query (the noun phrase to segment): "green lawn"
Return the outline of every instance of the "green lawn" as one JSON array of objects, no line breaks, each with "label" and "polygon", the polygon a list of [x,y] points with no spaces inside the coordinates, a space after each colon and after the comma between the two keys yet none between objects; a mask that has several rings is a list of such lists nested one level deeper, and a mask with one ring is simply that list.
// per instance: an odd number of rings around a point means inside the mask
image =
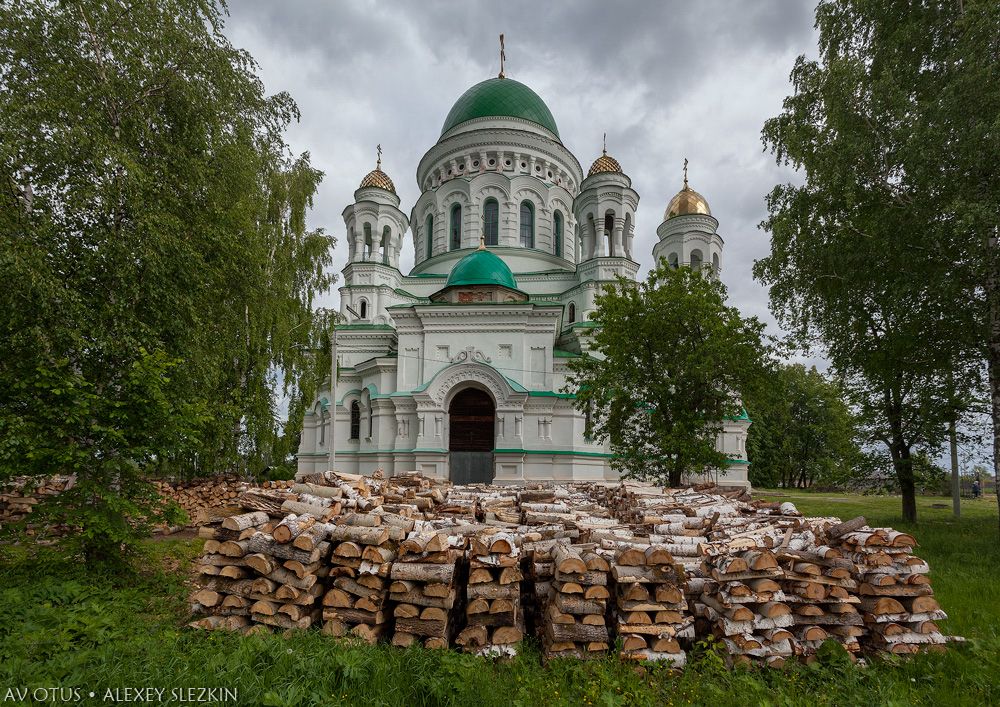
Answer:
[{"label": "green lawn", "polygon": [[587,663],[561,659],[543,667],[537,649],[530,647],[514,661],[494,662],[452,652],[348,645],[309,631],[289,637],[212,634],[186,630],[187,563],[198,554],[200,541],[149,542],[137,574],[126,579],[103,576],[45,552],[30,560],[21,552],[8,552],[0,561],[0,705],[8,687],[79,687],[83,704],[109,704],[99,699],[106,688],[143,687],[177,687],[231,687],[240,691],[235,705],[325,705],[329,704],[404,705],[468,704],[473,705],[671,705],[676,704],[747,705],[1000,704],[1000,621],[996,506],[987,501],[968,502],[962,522],[951,521],[950,510],[930,510],[931,503],[948,503],[947,499],[920,499],[921,522],[914,528],[899,522],[899,499],[821,494],[762,492],[763,497],[792,499],[804,513],[851,517],[862,513],[874,524],[888,524],[917,533],[920,554],[931,563],[933,583],[940,602],[952,618],[943,624],[947,631],[968,636],[969,645],[908,660],[880,660],[865,668],[849,665],[834,651],[823,665],[798,666],[780,671],[761,669],[728,670],[711,647],[703,647],[680,676],[658,668],[642,671],[611,658]]}]

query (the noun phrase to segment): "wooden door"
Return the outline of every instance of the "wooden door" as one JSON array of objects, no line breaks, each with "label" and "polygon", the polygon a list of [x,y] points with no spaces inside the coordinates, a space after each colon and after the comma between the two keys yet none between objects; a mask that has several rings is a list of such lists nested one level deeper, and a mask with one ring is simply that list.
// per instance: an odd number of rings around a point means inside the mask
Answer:
[{"label": "wooden door", "polygon": [[490,483],[494,477],[493,451],[495,444],[495,408],[492,398],[484,391],[474,388],[470,388],[457,393],[449,408],[449,453],[450,478],[455,484],[478,483]]}]

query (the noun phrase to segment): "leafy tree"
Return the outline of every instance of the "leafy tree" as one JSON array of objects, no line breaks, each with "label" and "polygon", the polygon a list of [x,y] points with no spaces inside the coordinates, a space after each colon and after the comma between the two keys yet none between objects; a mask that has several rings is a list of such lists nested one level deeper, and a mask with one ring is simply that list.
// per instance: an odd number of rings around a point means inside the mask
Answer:
[{"label": "leafy tree", "polygon": [[750,477],[754,485],[793,487],[807,487],[816,484],[842,484],[853,478],[860,452],[854,440],[855,422],[839,384],[826,378],[813,367],[807,368],[800,364],[779,364],[744,388],[744,403],[752,421],[747,442],[747,450],[752,463]]},{"label": "leafy tree", "polygon": [[108,557],[165,515],[146,480],[150,474],[192,469],[198,473],[266,466],[278,434],[274,400],[278,379],[292,398],[310,394],[316,379],[303,351],[319,339],[310,311],[314,294],[328,287],[331,237],[306,227],[306,213],[322,176],[305,155],[293,159],[283,140],[283,130],[298,112],[288,95],[266,96],[250,56],[232,47],[221,32],[222,10],[209,0],[169,0],[153,3],[11,0],[0,15],[0,302],[0,477],[75,474],[76,486],[45,512],[73,526],[88,558]]},{"label": "leafy tree", "polygon": [[741,414],[740,389],[757,372],[765,350],[762,338],[763,325],[754,318],[744,319],[736,309],[725,305],[726,290],[721,283],[685,267],[674,269],[662,261],[642,283],[620,278],[615,285],[607,285],[598,297],[592,318],[598,326],[592,342],[592,355],[573,360],[568,386],[577,392],[576,406],[588,415],[588,433],[600,441],[610,440],[615,466],[627,477],[653,480],[664,485],[678,486],[685,475],[726,468],[728,456],[715,448],[724,419]]},{"label": "leafy tree", "polygon": [[820,60],[799,57],[791,74],[794,93],[785,100],[782,113],[765,124],[762,138],[778,159],[803,170],[804,183],[777,185],[768,198],[769,218],[762,224],[771,234],[772,254],[755,264],[755,276],[771,287],[771,309],[804,348],[817,344],[828,357],[859,417],[864,443],[885,444],[902,491],[904,518],[916,520],[912,450],[931,447],[955,411],[955,399],[968,399],[978,386],[981,310],[968,258],[954,258],[961,236],[935,193],[939,185],[928,166],[926,116],[942,91],[939,64],[947,59],[948,31],[956,16],[954,6],[938,3],[914,5],[896,0],[823,0],[816,9]]},{"label": "leafy tree", "polygon": [[[924,30],[940,37],[940,59],[933,62],[938,90],[923,112],[923,178],[930,187],[927,194],[940,208],[943,220],[951,227],[953,249],[946,253],[956,263],[950,277],[963,279],[971,296],[954,301],[956,309],[974,309],[977,324],[972,330],[987,365],[992,423],[994,480],[1000,480],[1000,174],[995,159],[1000,150],[1000,4],[990,0],[959,0],[947,6],[942,21]],[[1000,483],[996,483],[997,501],[1000,506]]]}]

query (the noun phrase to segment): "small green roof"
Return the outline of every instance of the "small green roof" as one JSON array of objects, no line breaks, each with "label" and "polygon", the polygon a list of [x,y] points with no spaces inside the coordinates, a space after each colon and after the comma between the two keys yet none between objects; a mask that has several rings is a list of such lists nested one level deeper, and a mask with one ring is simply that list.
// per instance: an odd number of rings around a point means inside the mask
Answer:
[{"label": "small green roof", "polygon": [[445,287],[476,285],[499,285],[512,289],[517,289],[516,281],[510,269],[502,259],[485,248],[481,247],[458,261],[449,274]]},{"label": "small green roof", "polygon": [[458,125],[477,118],[488,117],[513,117],[525,119],[546,128],[558,137],[559,133],[554,119],[549,109],[539,96],[528,86],[508,78],[493,78],[474,85],[469,89],[456,101],[445,120],[442,130],[442,135]]}]

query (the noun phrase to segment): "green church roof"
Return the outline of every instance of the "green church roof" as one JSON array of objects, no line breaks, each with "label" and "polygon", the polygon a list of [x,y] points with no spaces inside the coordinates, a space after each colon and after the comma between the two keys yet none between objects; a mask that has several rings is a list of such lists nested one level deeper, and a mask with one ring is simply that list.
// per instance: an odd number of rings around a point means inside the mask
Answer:
[{"label": "green church roof", "polygon": [[508,78],[495,78],[486,80],[471,87],[457,100],[445,120],[442,130],[442,135],[458,125],[477,118],[488,117],[513,117],[525,119],[546,128],[558,137],[559,133],[554,119],[549,109],[539,96],[528,86]]},{"label": "green church roof", "polygon": [[476,285],[499,285],[512,289],[517,289],[516,281],[510,269],[502,259],[485,248],[480,248],[458,261],[449,274],[445,287]]}]

